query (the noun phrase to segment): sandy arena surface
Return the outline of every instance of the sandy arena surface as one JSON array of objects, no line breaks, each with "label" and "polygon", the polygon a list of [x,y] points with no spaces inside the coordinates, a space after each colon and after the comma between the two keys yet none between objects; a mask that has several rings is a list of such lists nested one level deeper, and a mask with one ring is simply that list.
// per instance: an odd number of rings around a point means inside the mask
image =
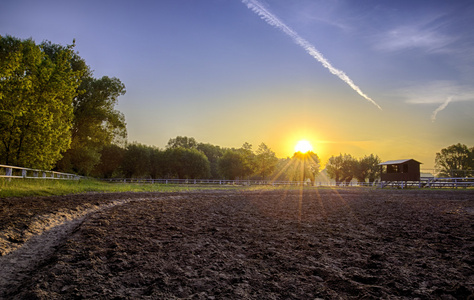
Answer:
[{"label": "sandy arena surface", "polygon": [[175,193],[149,193],[89,194],[59,197],[0,199],[0,298],[4,299],[417,299],[474,299],[474,190],[374,190],[351,188],[346,189],[279,190],[275,191],[218,191]]}]

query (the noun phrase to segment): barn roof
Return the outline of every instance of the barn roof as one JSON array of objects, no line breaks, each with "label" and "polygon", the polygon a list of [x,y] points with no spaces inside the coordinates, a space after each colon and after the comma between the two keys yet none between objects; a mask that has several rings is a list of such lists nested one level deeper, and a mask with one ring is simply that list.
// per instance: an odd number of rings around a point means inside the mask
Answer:
[{"label": "barn roof", "polygon": [[420,164],[421,164],[421,163],[413,159],[402,159],[400,160],[393,160],[380,163],[379,165],[392,165],[401,164],[409,161],[413,161],[412,160]]}]

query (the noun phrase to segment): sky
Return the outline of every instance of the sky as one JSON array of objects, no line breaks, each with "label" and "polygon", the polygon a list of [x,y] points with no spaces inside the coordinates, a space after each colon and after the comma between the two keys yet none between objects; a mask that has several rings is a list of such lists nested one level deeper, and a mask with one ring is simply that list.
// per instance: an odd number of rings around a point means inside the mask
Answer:
[{"label": "sky", "polygon": [[125,115],[129,141],[164,148],[171,137],[182,136],[194,137],[198,142],[238,148],[247,141],[255,149],[263,142],[281,158],[292,156],[297,142],[302,139],[309,140],[324,165],[331,156],[347,153],[357,158],[372,154],[378,155],[383,161],[413,158],[423,163],[422,169],[434,168],[435,153],[457,142],[474,147],[474,2],[470,0],[413,0],[407,1],[369,0],[363,1],[341,0],[208,0],[108,1],[94,0],[70,1],[2,0],[0,4],[0,35],[9,35],[23,39],[31,38],[38,43],[47,40],[57,44],[68,45],[75,39],[76,49],[98,78],[106,76],[119,78],[126,86],[126,94],[120,97],[117,109]]}]

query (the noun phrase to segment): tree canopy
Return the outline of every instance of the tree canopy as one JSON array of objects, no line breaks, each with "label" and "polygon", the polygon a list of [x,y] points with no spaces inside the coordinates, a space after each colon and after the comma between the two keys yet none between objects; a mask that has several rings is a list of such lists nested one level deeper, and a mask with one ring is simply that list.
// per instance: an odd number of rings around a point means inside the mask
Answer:
[{"label": "tree canopy", "polygon": [[69,148],[71,141],[70,129],[72,125],[73,115],[72,103],[84,71],[73,69],[74,45],[52,49],[47,49],[47,44],[37,45],[32,39],[22,40],[9,36],[4,37],[0,36],[0,141],[0,158],[2,163],[36,168],[49,169],[61,158],[61,153]]},{"label": "tree canopy", "polygon": [[442,149],[439,153],[436,153],[435,164],[436,169],[440,176],[445,177],[463,177],[472,176],[472,172],[474,171],[474,147],[469,148],[465,144],[458,143]]}]

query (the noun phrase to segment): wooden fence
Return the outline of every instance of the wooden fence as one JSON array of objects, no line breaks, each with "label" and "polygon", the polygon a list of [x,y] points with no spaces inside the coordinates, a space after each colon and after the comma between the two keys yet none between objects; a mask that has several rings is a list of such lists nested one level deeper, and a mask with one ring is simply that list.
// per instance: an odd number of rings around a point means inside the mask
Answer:
[{"label": "wooden fence", "polygon": [[74,174],[43,170],[27,168],[12,166],[4,165],[0,165],[0,178],[9,178],[9,179],[13,178],[34,179],[54,179],[73,180],[77,180],[85,177]]}]

